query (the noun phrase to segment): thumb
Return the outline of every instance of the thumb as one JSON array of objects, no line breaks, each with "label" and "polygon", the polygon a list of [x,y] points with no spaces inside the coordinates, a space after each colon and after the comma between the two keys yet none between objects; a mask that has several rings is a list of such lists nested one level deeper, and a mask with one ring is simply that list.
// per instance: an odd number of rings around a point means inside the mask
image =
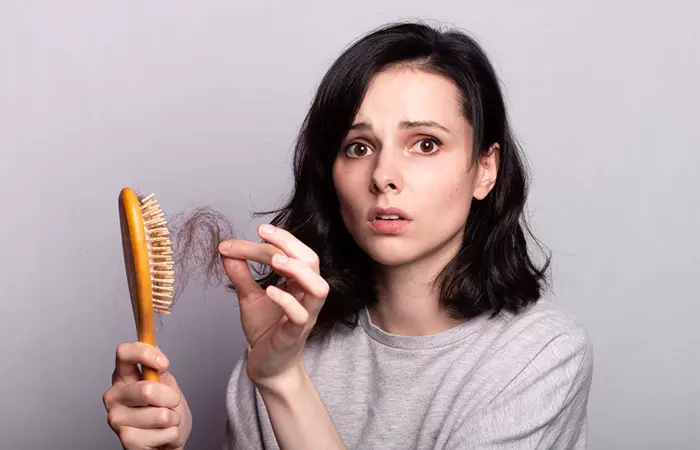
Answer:
[{"label": "thumb", "polygon": [[226,273],[234,287],[239,300],[243,300],[252,296],[258,295],[262,293],[262,289],[255,280],[251,274],[250,269],[246,260],[230,258],[222,255],[222,262]]},{"label": "thumb", "polygon": [[[158,373],[159,381],[162,383],[174,388],[180,390],[175,377],[170,371],[170,362],[168,359],[168,365],[164,368],[159,368]],[[154,347],[160,352],[164,354],[163,350],[157,345]]]},{"label": "thumb", "polygon": [[180,392],[180,389],[175,376],[167,369],[159,373],[159,379],[161,383],[171,387]]},{"label": "thumb", "polygon": [[181,390],[175,376],[170,372],[167,369],[163,372],[159,373],[159,379],[160,383],[167,386],[173,390],[178,395],[179,399],[178,404],[173,406],[174,409],[183,404],[186,404],[186,400],[184,395]]}]

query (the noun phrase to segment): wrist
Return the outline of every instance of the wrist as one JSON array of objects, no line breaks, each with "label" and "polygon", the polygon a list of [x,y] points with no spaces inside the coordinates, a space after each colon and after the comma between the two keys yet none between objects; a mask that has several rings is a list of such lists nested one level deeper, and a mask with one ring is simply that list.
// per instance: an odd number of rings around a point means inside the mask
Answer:
[{"label": "wrist", "polygon": [[297,392],[305,386],[309,378],[302,360],[300,359],[292,364],[283,372],[274,376],[268,377],[257,377],[253,376],[249,378],[263,395],[267,395],[281,398],[286,397],[295,392]]}]

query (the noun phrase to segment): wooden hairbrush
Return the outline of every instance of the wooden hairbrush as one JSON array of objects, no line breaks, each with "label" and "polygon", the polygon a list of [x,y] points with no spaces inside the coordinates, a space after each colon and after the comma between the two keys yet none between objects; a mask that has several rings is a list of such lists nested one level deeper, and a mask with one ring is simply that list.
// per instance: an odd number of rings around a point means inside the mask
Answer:
[{"label": "wooden hairbrush", "polygon": [[[153,194],[140,198],[133,189],[127,187],[121,190],[119,197],[119,209],[125,267],[137,332],[138,341],[155,346],[154,313],[169,315],[173,296],[174,267],[172,246],[165,216]],[[143,379],[151,381],[159,382],[158,372],[148,367],[142,367]]]}]

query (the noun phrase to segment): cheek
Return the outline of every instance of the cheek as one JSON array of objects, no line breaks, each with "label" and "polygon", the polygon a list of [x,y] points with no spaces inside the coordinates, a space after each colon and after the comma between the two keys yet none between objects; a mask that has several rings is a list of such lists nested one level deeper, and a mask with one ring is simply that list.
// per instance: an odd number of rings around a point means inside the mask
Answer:
[{"label": "cheek", "polygon": [[466,221],[470,206],[473,193],[472,185],[473,181],[469,173],[465,171],[456,173],[445,170],[440,177],[435,177],[431,182],[424,198],[426,199],[425,210],[430,211],[436,223],[452,228],[463,225]]},{"label": "cheek", "polygon": [[361,201],[360,197],[362,180],[357,172],[348,170],[340,165],[335,165],[333,173],[333,181],[340,206],[342,215],[346,220],[357,214]]}]

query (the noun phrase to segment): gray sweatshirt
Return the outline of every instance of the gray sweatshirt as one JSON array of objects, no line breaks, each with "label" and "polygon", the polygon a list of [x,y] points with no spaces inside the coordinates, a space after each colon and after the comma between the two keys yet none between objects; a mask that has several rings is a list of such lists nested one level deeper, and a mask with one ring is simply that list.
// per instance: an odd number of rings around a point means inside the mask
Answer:
[{"label": "gray sweatshirt", "polygon": [[[587,438],[587,402],[592,379],[593,359],[590,337],[582,324],[574,316],[543,300],[517,315],[505,313],[494,319],[478,318],[441,333],[427,336],[403,336],[390,334],[372,324],[367,309],[361,311],[359,327],[339,333],[328,343],[308,341],[303,354],[305,366],[337,429],[348,449],[491,449],[495,450],[566,449],[585,449]],[[245,374],[247,350],[234,368],[227,392],[228,417],[225,449],[279,449],[262,398]]]}]

